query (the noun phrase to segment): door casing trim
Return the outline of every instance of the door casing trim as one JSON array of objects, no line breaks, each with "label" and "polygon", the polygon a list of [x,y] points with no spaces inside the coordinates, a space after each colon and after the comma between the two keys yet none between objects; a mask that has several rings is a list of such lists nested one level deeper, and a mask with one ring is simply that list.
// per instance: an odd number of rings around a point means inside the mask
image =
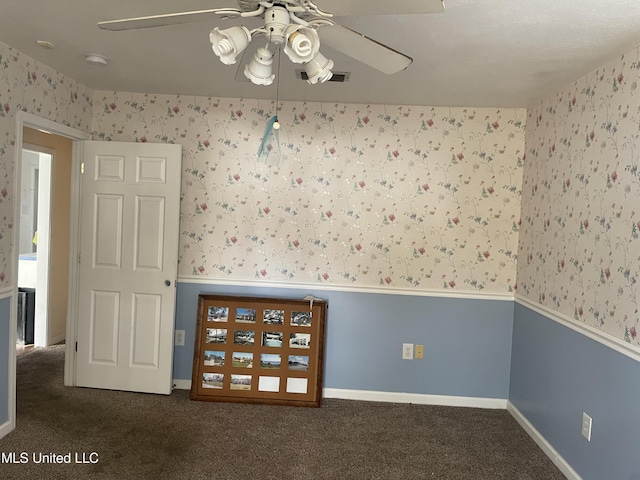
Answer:
[{"label": "door casing trim", "polygon": [[16,127],[14,157],[14,176],[13,180],[14,194],[14,209],[13,247],[11,265],[11,273],[12,289],[10,315],[8,383],[9,426],[7,433],[15,429],[16,421],[16,352],[17,308],[18,288],[17,283],[18,261],[17,246],[19,242],[19,221],[21,168],[18,168],[22,153],[23,128],[27,127],[71,139],[73,142],[71,187],[70,240],[69,250],[70,256],[68,307],[66,333],[66,344],[64,378],[64,385],[69,386],[75,385],[75,343],[77,324],[77,273],[79,216],[80,208],[80,169],[82,158],[82,141],[91,139],[91,134],[38,116],[27,112],[19,111],[16,115]]}]

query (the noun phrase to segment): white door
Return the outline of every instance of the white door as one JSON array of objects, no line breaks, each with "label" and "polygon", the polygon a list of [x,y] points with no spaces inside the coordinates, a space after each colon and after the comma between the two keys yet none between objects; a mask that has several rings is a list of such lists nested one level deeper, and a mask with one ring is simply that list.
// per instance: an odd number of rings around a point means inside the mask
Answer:
[{"label": "white door", "polygon": [[170,394],[172,386],[173,337],[178,248],[181,159],[181,146],[177,145],[85,141],[84,146],[84,172],[82,176],[76,386],[154,393]]}]

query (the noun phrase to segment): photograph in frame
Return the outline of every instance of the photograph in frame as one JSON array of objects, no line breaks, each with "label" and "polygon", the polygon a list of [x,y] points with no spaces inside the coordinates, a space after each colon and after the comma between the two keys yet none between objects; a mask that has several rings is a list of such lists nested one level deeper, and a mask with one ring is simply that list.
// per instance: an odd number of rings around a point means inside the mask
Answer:
[{"label": "photograph in frame", "polygon": [[216,373],[209,373],[205,372],[203,375],[202,388],[218,389],[223,389],[224,374]]},{"label": "photograph in frame", "polygon": [[289,347],[292,348],[309,349],[310,347],[311,335],[303,333],[290,333]]},{"label": "photograph in frame", "polygon": [[230,390],[241,390],[248,391],[251,389],[252,377],[251,375],[235,374],[231,374],[231,379]]},{"label": "photograph in frame", "polygon": [[284,325],[284,310],[265,309],[263,313],[263,323],[273,325]]},{"label": "photograph in frame", "polygon": [[206,343],[221,344],[226,343],[227,335],[227,329],[220,329],[206,328]]},{"label": "photograph in frame", "polygon": [[256,310],[248,308],[236,308],[236,317],[235,319],[236,323],[256,323]]},{"label": "photograph in frame", "polygon": [[236,330],[234,333],[234,345],[254,345],[255,335],[255,331],[241,330]]},{"label": "photograph in frame", "polygon": [[229,314],[229,307],[209,306],[207,310],[207,320],[211,322],[227,322]]},{"label": "photograph in frame", "polygon": [[232,366],[236,368],[253,368],[253,353],[247,352],[233,352],[232,359]]},{"label": "photograph in frame", "polygon": [[312,323],[312,312],[307,312],[293,311],[291,314],[291,326],[311,327]]},{"label": "photograph in frame", "polygon": [[288,369],[296,371],[309,371],[309,356],[289,355],[288,360]]},{"label": "photograph in frame", "polygon": [[269,347],[277,347],[277,348],[282,346],[283,336],[283,332],[263,332],[262,339],[262,346]]},{"label": "photograph in frame", "polygon": [[265,369],[279,369],[281,366],[281,354],[260,354],[260,368]]},{"label": "photograph in frame", "polygon": [[205,350],[204,359],[204,366],[219,366],[221,367],[225,365],[225,351],[219,351]]}]

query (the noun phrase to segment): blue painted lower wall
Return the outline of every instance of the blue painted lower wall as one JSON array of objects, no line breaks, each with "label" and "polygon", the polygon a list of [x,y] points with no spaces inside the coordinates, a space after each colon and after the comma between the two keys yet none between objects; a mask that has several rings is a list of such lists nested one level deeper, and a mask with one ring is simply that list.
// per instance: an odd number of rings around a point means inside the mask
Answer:
[{"label": "blue painted lower wall", "polygon": [[[516,303],[514,314],[512,361],[509,400],[584,480],[618,479],[623,480],[640,480],[640,366],[639,362],[521,305]],[[582,412],[593,418],[591,443],[581,436]]]},{"label": "blue painted lower wall", "polygon": [[[512,301],[429,297],[384,294],[249,287],[206,285],[190,283],[177,283],[176,329],[186,330],[185,347],[175,347],[174,360],[174,379],[191,380],[198,294],[211,294],[301,299],[310,294],[328,300],[325,348],[324,388],[328,388],[504,399],[508,397],[513,311],[514,305]],[[423,360],[401,360],[402,343],[425,344],[425,356]]]},{"label": "blue painted lower wall", "polygon": [[9,377],[8,373],[9,363],[9,357],[11,350],[10,342],[11,338],[10,331],[10,326],[12,323],[10,317],[10,310],[11,302],[10,298],[0,299],[0,426],[9,420]]},{"label": "blue painted lower wall", "polygon": [[[520,304],[509,301],[451,298],[293,289],[208,285],[180,282],[177,287],[176,328],[186,331],[185,347],[174,347],[174,379],[191,380],[198,294],[211,294],[301,299],[309,294],[326,299],[329,305],[326,333],[324,388],[508,399],[570,466],[585,480],[617,479],[640,480],[640,362],[620,353]],[[0,298],[0,426],[9,419],[8,376],[11,300]],[[425,345],[425,360],[401,360],[401,347],[404,342]],[[582,411],[593,417],[592,440],[588,443],[581,435]]]}]

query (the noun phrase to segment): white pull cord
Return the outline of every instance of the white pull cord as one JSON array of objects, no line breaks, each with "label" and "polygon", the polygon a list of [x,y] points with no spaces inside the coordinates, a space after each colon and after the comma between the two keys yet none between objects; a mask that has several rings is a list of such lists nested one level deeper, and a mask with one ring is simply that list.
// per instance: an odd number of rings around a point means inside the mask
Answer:
[{"label": "white pull cord", "polygon": [[318,297],[314,297],[313,295],[308,295],[302,299],[309,302],[310,304],[310,309],[314,308],[313,307],[313,302],[316,301],[324,301],[323,299]]}]

